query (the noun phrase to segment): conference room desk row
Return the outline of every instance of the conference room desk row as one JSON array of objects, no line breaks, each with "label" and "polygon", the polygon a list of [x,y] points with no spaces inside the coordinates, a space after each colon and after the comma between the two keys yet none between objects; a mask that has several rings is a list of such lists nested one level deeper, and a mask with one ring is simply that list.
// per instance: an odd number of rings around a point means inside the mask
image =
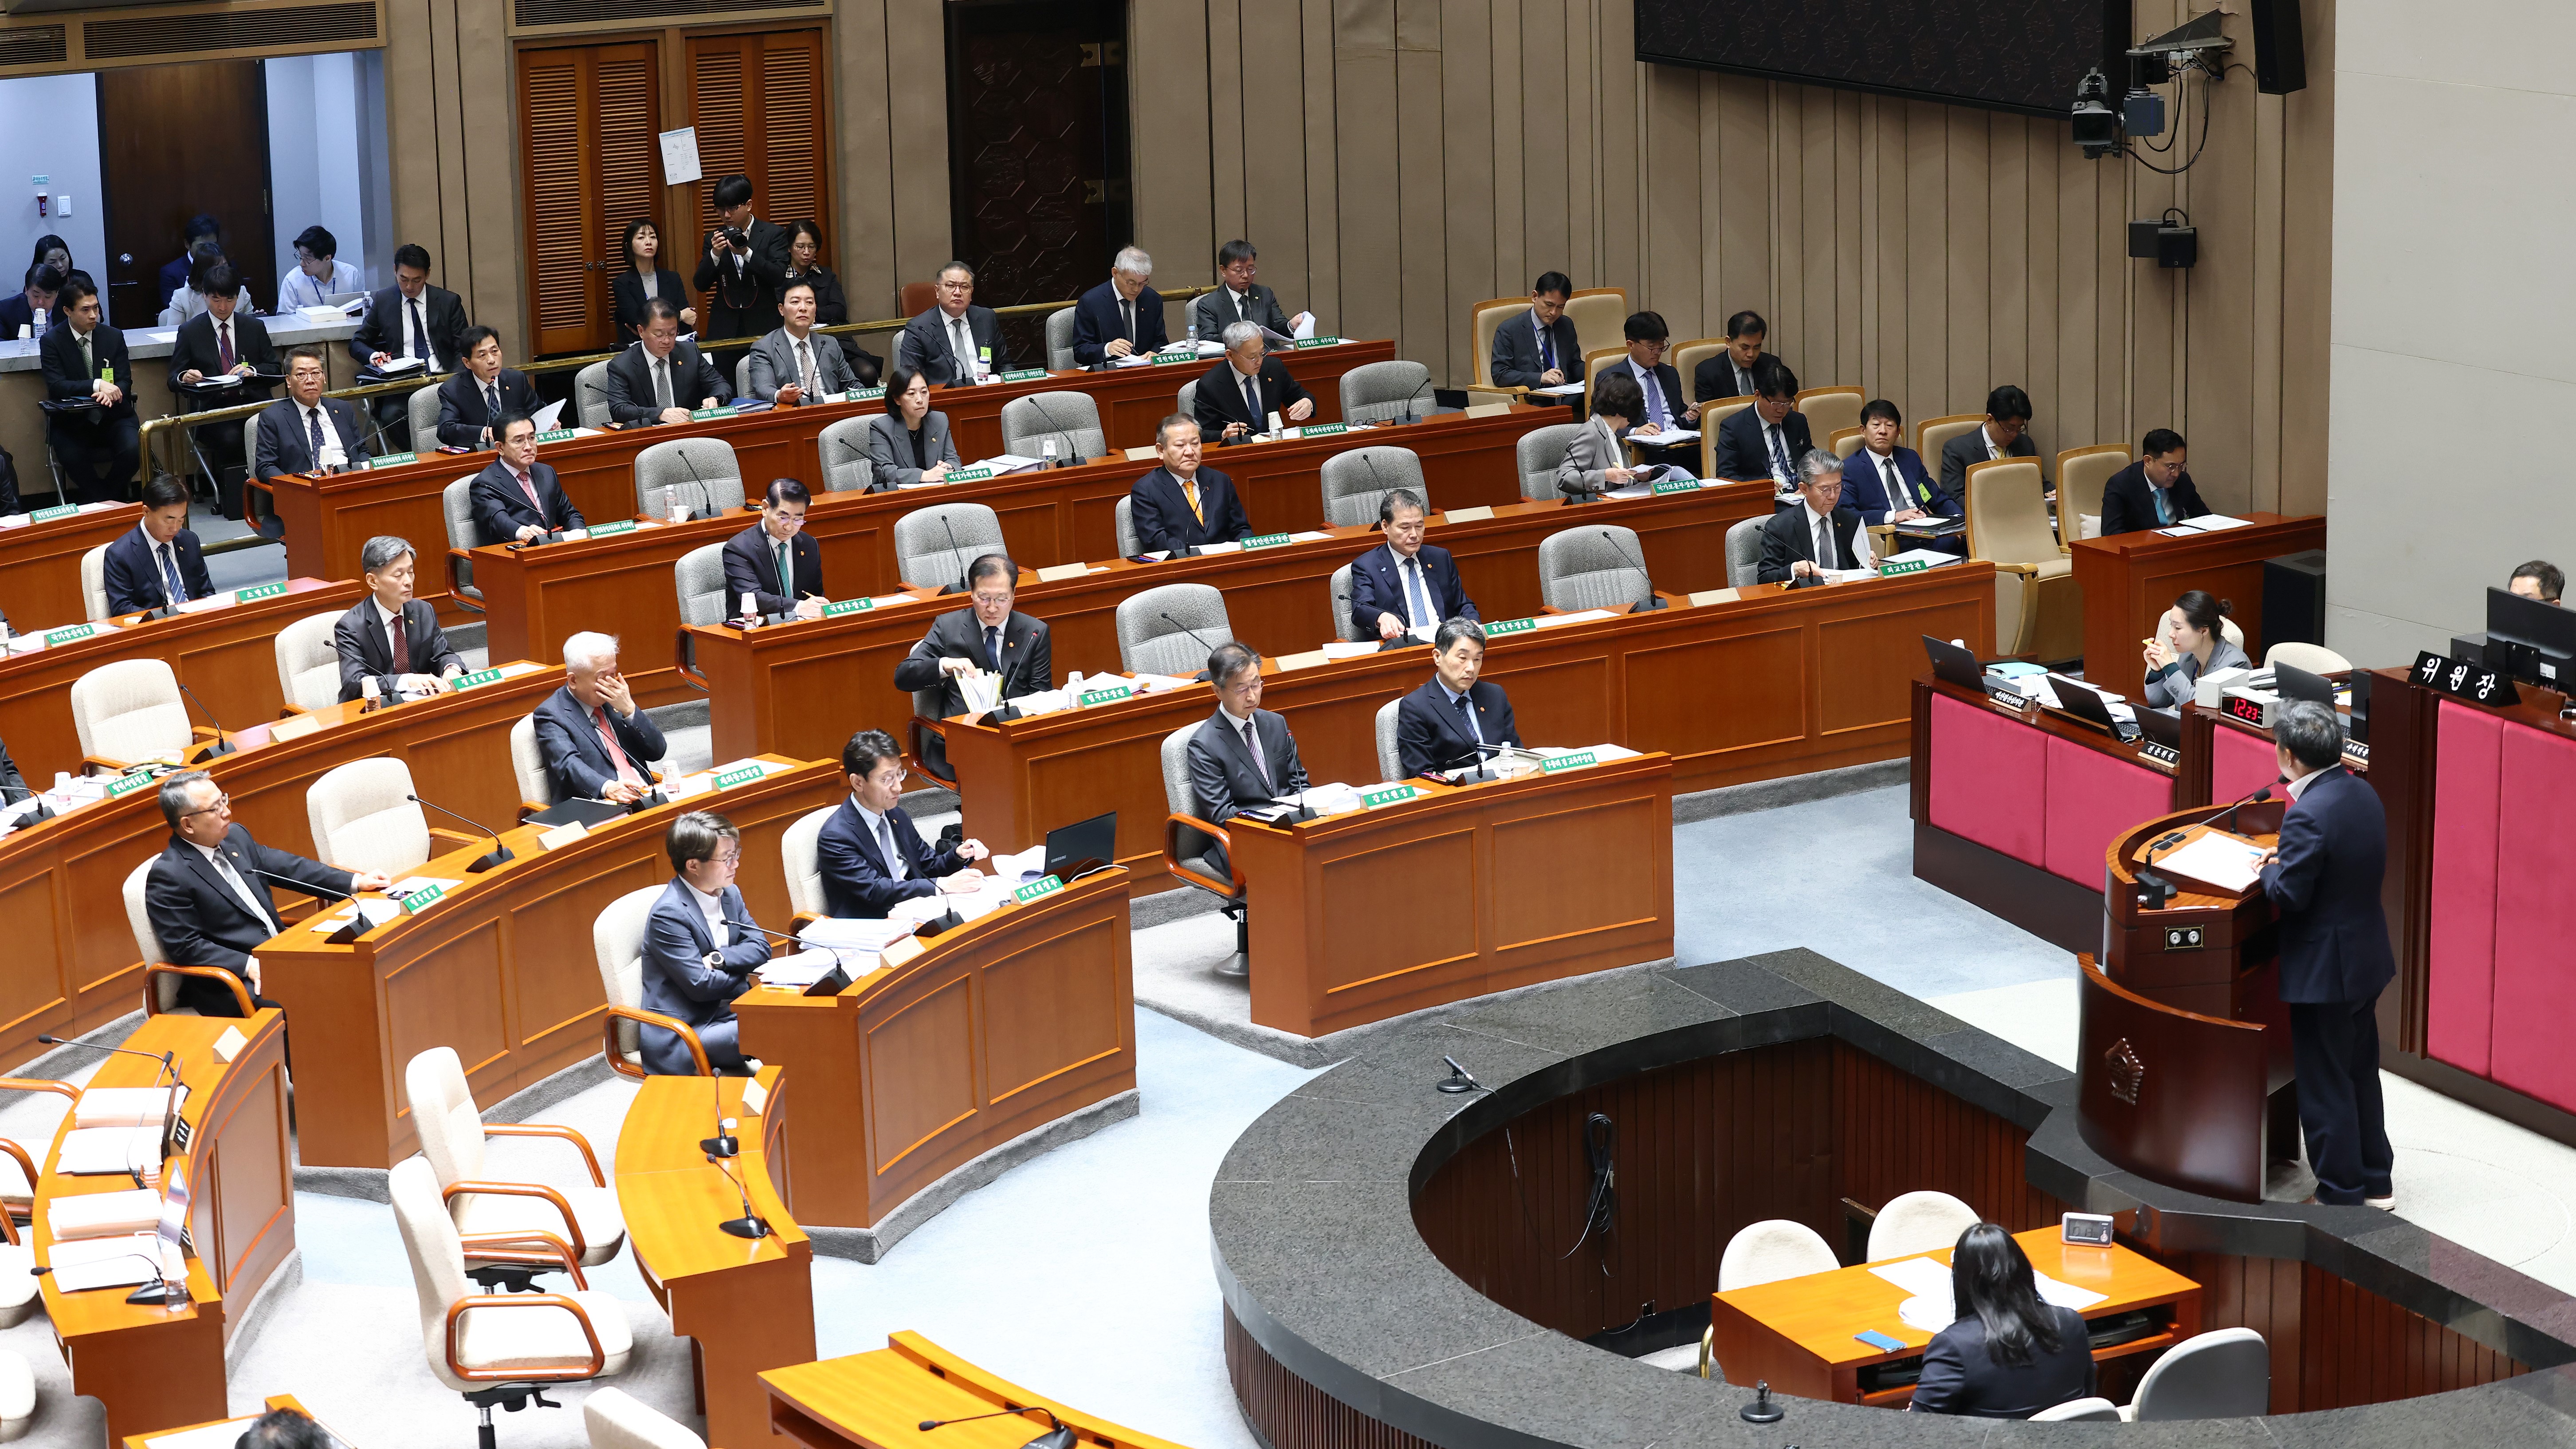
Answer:
[{"label": "conference room desk row", "polygon": [[[720,757],[771,751],[807,758],[833,756],[856,728],[884,729],[901,741],[912,710],[909,694],[892,687],[894,669],[940,615],[968,605],[922,590],[841,616],[744,630],[726,626],[691,628],[686,637],[710,694],[713,747]],[[1017,609],[1048,623],[1055,676],[1110,674],[1122,669],[1115,610],[1130,595],[1167,584],[1198,583],[1222,590],[1231,633],[1266,654],[1295,653],[1334,636],[1332,575],[1383,540],[1374,527],[1345,527],[1273,547],[1152,563],[1113,558],[1074,578],[1043,579],[1024,569]],[[1508,504],[1485,513],[1456,504],[1431,520],[1427,541],[1452,553],[1468,594],[1488,622],[1531,617],[1543,608],[1536,552],[1543,538],[1567,529],[1616,526],[1635,531],[1656,586],[1676,594],[1721,588],[1726,582],[1723,539],[1731,524],[1771,512],[1768,486],[1732,482],[1644,498],[1567,507],[1554,502]]]},{"label": "conference room desk row", "polygon": [[[570,500],[588,520],[623,519],[636,512],[633,460],[646,447],[682,438],[713,438],[732,446],[752,495],[772,477],[795,477],[819,492],[824,476],[818,434],[833,421],[882,413],[882,398],[705,419],[685,425],[624,428],[542,445],[539,459],[553,469]],[[382,534],[402,535],[425,549],[446,536],[441,496],[447,484],[481,471],[495,455],[429,453],[395,465],[333,475],[281,475],[274,480],[275,505],[285,529],[290,574],[355,578],[365,539]],[[1096,400],[1109,447],[1115,450],[1151,445],[1156,423],[1175,409],[1179,388],[1205,374],[1209,361],[1047,375],[982,387],[935,390],[932,408],[947,415],[960,459],[968,464],[1003,453],[1000,412],[1015,397],[1077,389]],[[1317,425],[1339,421],[1339,379],[1353,367],[1393,359],[1393,342],[1381,339],[1299,349],[1283,356],[1290,371],[1315,397]],[[458,609],[436,570],[423,570],[422,594],[451,619]]]},{"label": "conference room desk row", "polygon": [[[31,514],[26,525],[0,529],[0,609],[16,632],[81,622],[85,617],[85,598],[80,579],[80,558],[90,550],[105,545],[133,528],[143,513],[138,504],[104,503],[37,510],[53,516],[38,520]],[[22,476],[22,483],[32,488],[33,481]]]},{"label": "conference room desk row", "polygon": [[[696,696],[665,652],[681,626],[673,569],[691,550],[725,542],[758,521],[748,510],[674,525],[648,522],[632,531],[535,547],[490,546],[471,550],[474,584],[484,594],[489,646],[498,657],[558,658],[562,640],[585,629],[616,633],[627,643],[622,662],[639,701],[654,706]],[[893,537],[898,518],[933,505],[976,503],[993,508],[1014,561],[1031,570],[1117,557],[1115,506],[1152,465],[1121,458],[988,480],[869,494],[849,492],[816,496],[804,527],[820,546],[825,586],[834,599],[883,596],[916,584],[932,592],[956,579],[904,580]],[[1429,497],[1438,508],[1517,504],[1520,499],[1515,449],[1522,434],[1549,421],[1548,409],[1522,408],[1484,418],[1453,414],[1417,423],[1235,447],[1212,453],[1209,464],[1234,479],[1256,527],[1277,533],[1322,527],[1320,471],[1327,459],[1362,446],[1405,446],[1421,458]]]},{"label": "conference room desk row", "polygon": [[2138,667],[2142,640],[2157,633],[2160,620],[2181,593],[2198,588],[2230,602],[2249,657],[2259,662],[2273,638],[2264,631],[2264,560],[2325,547],[2326,521],[2323,515],[2286,516],[2267,512],[2246,512],[2244,526],[2171,535],[2153,529],[2074,541],[2068,546],[2073,574],[2083,598],[2083,657],[2093,675],[2126,675]]},{"label": "conference room desk row", "polygon": [[[1181,1445],[1149,1436],[1000,1378],[911,1331],[890,1334],[887,1348],[765,1372],[758,1377],[768,1401],[767,1427],[799,1449],[887,1449],[919,1443],[927,1449],[1021,1449],[1053,1424],[1061,1424],[1078,1444],[1101,1449],[1182,1449]],[[917,1426],[925,1420],[970,1420],[936,1430],[937,1438],[927,1438]]]}]

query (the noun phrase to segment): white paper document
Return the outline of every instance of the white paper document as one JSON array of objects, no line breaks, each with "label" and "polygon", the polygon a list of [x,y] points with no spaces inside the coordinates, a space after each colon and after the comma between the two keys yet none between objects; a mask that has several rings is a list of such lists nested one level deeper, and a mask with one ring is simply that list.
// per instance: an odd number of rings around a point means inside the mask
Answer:
[{"label": "white paper document", "polygon": [[539,433],[556,430],[565,405],[565,400],[558,400],[540,409],[532,418]]},{"label": "white paper document", "polygon": [[[58,1288],[66,1292],[139,1285],[164,1278],[175,1283],[185,1280],[184,1257],[154,1233],[146,1232],[53,1243],[48,1250],[49,1265]],[[168,1445],[172,1439],[166,1436],[151,1442]]]},{"label": "white paper document", "polygon": [[135,1126],[78,1128],[64,1135],[57,1161],[57,1170],[70,1175],[127,1175],[136,1171],[157,1171],[159,1164],[158,1144],[160,1121],[157,1117],[151,1123]]},{"label": "white paper document", "polygon": [[[1928,1256],[1872,1266],[1869,1271],[1910,1294],[1908,1303],[1900,1306],[1900,1316],[1912,1326],[1935,1332],[1953,1321],[1946,1315],[1956,1300],[1948,1265]],[[2043,1302],[2080,1311],[2105,1301],[2105,1295],[2034,1272],[2035,1285]],[[1906,1309],[1915,1307],[1915,1300],[1929,1300],[1918,1312],[1927,1318],[1938,1317],[1938,1323],[1918,1322],[1906,1315]]]},{"label": "white paper document", "polygon": [[998,876],[1005,881],[1019,883],[1043,875],[1046,848],[1043,843],[1024,851],[1008,855],[994,855],[987,863]]},{"label": "white paper document", "polygon": [[811,922],[799,932],[799,938],[810,947],[840,948],[871,953],[881,951],[889,942],[910,932],[910,925],[881,918],[840,918],[824,917]]},{"label": "white paper document", "polygon": [[48,1201],[48,1223],[55,1242],[153,1232],[161,1219],[162,1199],[159,1193],[147,1188],[54,1197]]},{"label": "white paper document", "polygon": [[1581,395],[1585,390],[1586,383],[1579,380],[1550,387],[1528,388],[1529,396],[1572,396]]},{"label": "white paper document", "polygon": [[1539,616],[1536,620],[1536,627],[1541,629],[1616,617],[1612,611],[1604,609],[1594,609],[1568,614]]},{"label": "white paper document", "polygon": [[172,1089],[164,1087],[140,1088],[109,1088],[93,1087],[83,1091],[74,1108],[75,1128],[128,1128],[148,1124],[158,1127],[165,1119]]},{"label": "white paper document", "polygon": [[391,357],[388,361],[374,369],[380,376],[391,377],[425,369],[426,365],[421,359],[412,357]]},{"label": "white paper document", "polygon": [[845,950],[838,954],[825,950],[808,950],[782,957],[774,957],[756,972],[763,984],[775,987],[801,988],[810,985],[828,975],[836,965],[846,963],[853,974],[873,969],[876,963],[875,952],[857,952]]},{"label": "white paper document", "polygon": [[2157,863],[2179,873],[2233,892],[2244,892],[2257,881],[2262,850],[2246,842],[2213,832],[2204,834],[2184,846],[2158,857]]},{"label": "white paper document", "polygon": [[2227,515],[2209,514],[2183,521],[2179,526],[2195,532],[2213,532],[2251,525],[2251,520]]},{"label": "white paper document", "polygon": [[1652,434],[1630,433],[1629,441],[1652,445],[1658,447],[1676,447],[1696,443],[1701,439],[1701,433],[1697,430],[1671,430]]},{"label": "white paper document", "polygon": [[970,464],[971,468],[982,469],[991,468],[997,476],[1030,469],[1042,467],[1046,461],[1042,458],[1007,453]]},{"label": "white paper document", "polygon": [[1376,641],[1346,641],[1336,640],[1324,643],[1321,651],[1330,660],[1343,660],[1374,655],[1380,651],[1380,644]]}]

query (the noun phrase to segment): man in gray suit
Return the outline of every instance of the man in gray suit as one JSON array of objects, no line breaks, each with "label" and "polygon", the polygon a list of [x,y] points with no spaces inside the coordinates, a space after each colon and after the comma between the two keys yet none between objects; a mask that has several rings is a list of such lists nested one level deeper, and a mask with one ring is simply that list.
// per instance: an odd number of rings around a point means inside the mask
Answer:
[{"label": "man in gray suit", "polygon": [[971,305],[976,274],[964,261],[952,261],[941,269],[936,282],[937,304],[909,322],[897,339],[896,364],[925,376],[933,386],[973,385],[980,370],[999,374],[1011,366],[995,314],[988,308]]},{"label": "man in gray suit", "polygon": [[1940,485],[1954,498],[1964,503],[1966,471],[1972,465],[2008,457],[2037,457],[2039,449],[2027,432],[2034,410],[2027,392],[2015,385],[2005,384],[1992,389],[1986,402],[1986,421],[1979,427],[1949,440],[1942,449],[1940,464]]},{"label": "man in gray suit", "polygon": [[1571,280],[1563,272],[1550,271],[1541,275],[1533,285],[1531,310],[1500,325],[1494,333],[1489,370],[1490,379],[1498,387],[1542,388],[1583,381],[1585,370],[1576,329],[1564,312],[1571,294]]},{"label": "man in gray suit", "polygon": [[747,394],[782,407],[795,406],[858,386],[843,349],[829,339],[814,335],[817,300],[812,282],[800,279],[789,282],[779,304],[784,325],[760,338],[749,350]]},{"label": "man in gray suit", "polygon": [[1286,317],[1271,289],[1257,283],[1257,250],[1247,241],[1239,239],[1227,242],[1218,253],[1219,287],[1197,298],[1192,307],[1198,338],[1203,342],[1220,339],[1225,327],[1239,321],[1250,322],[1285,336],[1293,335],[1297,324],[1310,316],[1301,312],[1295,320]]},{"label": "man in gray suit", "polygon": [[[1228,641],[1211,652],[1208,668],[1218,692],[1219,708],[1190,738],[1187,754],[1190,779],[1203,819],[1221,825],[1245,806],[1256,806],[1306,789],[1309,780],[1283,716],[1259,709],[1262,689],[1259,654],[1242,643]],[[1207,853],[1217,875],[1231,874],[1226,851],[1220,842]]]}]

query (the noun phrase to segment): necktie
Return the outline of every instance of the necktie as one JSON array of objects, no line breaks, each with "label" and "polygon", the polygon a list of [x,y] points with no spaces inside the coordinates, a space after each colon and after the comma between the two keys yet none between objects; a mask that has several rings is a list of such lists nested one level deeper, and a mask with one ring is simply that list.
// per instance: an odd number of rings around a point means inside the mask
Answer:
[{"label": "necktie", "polygon": [[1887,496],[1892,500],[1902,500],[1903,505],[1910,505],[1919,501],[1901,481],[1899,472],[1890,456],[1881,460],[1881,466],[1885,478]]},{"label": "necktie", "polygon": [[97,375],[90,334],[76,334],[84,362],[85,374],[94,379]]},{"label": "necktie", "polygon": [[412,329],[412,353],[425,363],[433,361],[417,299],[409,299],[408,306]]},{"label": "necktie", "polygon": [[786,542],[782,541],[775,544],[775,555],[780,594],[792,600],[794,595],[790,548]]},{"label": "necktie", "polygon": [[1648,420],[1654,422],[1660,429],[1670,421],[1665,403],[1653,371],[1649,369],[1637,368],[1633,371],[1644,388],[1646,396]]},{"label": "necktie", "polygon": [[1265,421],[1259,390],[1258,373],[1243,376],[1242,384],[1248,416],[1254,431],[1261,431]]},{"label": "necktie", "polygon": [[245,880],[234,868],[219,848],[212,857],[218,873],[236,896],[255,918],[274,931],[277,926],[276,920],[251,892]]},{"label": "necktie", "polygon": [[817,390],[817,385],[814,364],[809,341],[799,340],[796,345],[800,364],[800,391],[808,401]]},{"label": "necktie", "polygon": [[656,407],[667,409],[675,406],[673,389],[669,373],[668,361],[667,357],[654,359],[653,366]]},{"label": "necktie", "polygon": [[877,833],[886,867],[886,873],[890,879],[902,879],[906,876],[905,863],[895,847],[888,817],[880,816],[877,822]]},{"label": "necktie", "polygon": [[1418,626],[1437,623],[1431,607],[1418,555],[1406,560],[1408,593],[1412,624]]},{"label": "necktie", "polygon": [[1534,322],[1539,343],[1543,371],[1554,370],[1556,365],[1553,359],[1552,337],[1549,328]]},{"label": "necktie", "polygon": [[985,644],[989,669],[997,672],[1001,669],[1002,648],[999,628],[987,627],[984,631]]},{"label": "necktie", "polygon": [[172,604],[184,603],[189,596],[182,582],[175,562],[174,547],[169,543],[162,543],[159,547],[168,600]]},{"label": "necktie", "polygon": [[1259,741],[1256,724],[1253,719],[1246,719],[1243,728],[1243,736],[1256,771],[1265,791],[1272,788],[1272,777]]},{"label": "necktie", "polygon": [[225,373],[230,373],[236,365],[234,349],[230,337],[229,321],[218,321],[216,329],[219,347],[219,357],[221,368]]},{"label": "necktie", "polygon": [[1468,695],[1459,695],[1453,700],[1466,733],[1478,744],[1484,744],[1480,728],[1471,709]]},{"label": "necktie", "polygon": [[307,409],[311,456],[309,466],[320,466],[324,445],[324,435],[322,427],[320,410],[316,406]]},{"label": "necktie", "polygon": [[1134,304],[1132,300],[1122,299],[1121,306],[1123,325],[1123,337],[1132,343],[1136,338],[1136,331],[1134,319]]},{"label": "necktie", "polygon": [[1814,559],[1820,569],[1839,568],[1839,562],[1832,536],[1830,515],[1821,515],[1816,517]]},{"label": "necktie", "polygon": [[641,784],[642,780],[630,762],[609,722],[604,705],[595,707],[594,714],[596,725],[621,783]]},{"label": "necktie", "polygon": [[1202,509],[1197,486],[1193,480],[1184,480],[1182,484],[1186,499],[1197,521],[1204,527],[1206,520]]},{"label": "necktie", "polygon": [[2159,523],[2169,525],[2174,521],[2167,490],[2155,487],[2151,484],[2150,489],[2156,508]]},{"label": "necktie", "polygon": [[539,522],[543,522],[545,514],[544,507],[533,487],[532,480],[528,475],[513,470],[512,475],[519,483],[528,498],[532,508],[536,511]]},{"label": "necktie", "polygon": [[952,348],[956,361],[956,375],[954,381],[971,381],[975,378],[974,355],[975,351],[966,319],[961,316],[951,321]]},{"label": "necktie", "polygon": [[400,675],[412,673],[412,668],[407,633],[403,616],[397,613],[387,621],[387,631],[389,639],[393,673]]},{"label": "necktie", "polygon": [[1776,477],[1783,487],[1792,486],[1793,476],[1785,447],[1785,442],[1780,430],[1776,425],[1766,425],[1765,431],[1769,440],[1773,469]]},{"label": "necktie", "polygon": [[501,413],[496,384],[487,383],[484,390],[484,398],[486,405],[486,423],[487,427],[496,423]]}]

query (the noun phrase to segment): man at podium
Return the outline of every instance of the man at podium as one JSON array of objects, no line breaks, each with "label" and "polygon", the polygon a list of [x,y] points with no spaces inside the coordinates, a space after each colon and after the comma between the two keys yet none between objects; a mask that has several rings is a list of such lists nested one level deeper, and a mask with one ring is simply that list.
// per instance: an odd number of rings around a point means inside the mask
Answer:
[{"label": "man at podium", "polygon": [[2387,846],[2384,810],[2375,792],[2341,765],[2342,727],[2331,708],[2310,700],[2281,706],[2274,719],[2277,756],[2289,799],[2276,846],[2261,862],[2260,884],[2278,911],[2280,997],[2289,1010],[2301,1125],[2320,1203],[2393,1208],[2392,1149],[2385,1130],[2375,1001],[2396,970],[2380,896]]}]

